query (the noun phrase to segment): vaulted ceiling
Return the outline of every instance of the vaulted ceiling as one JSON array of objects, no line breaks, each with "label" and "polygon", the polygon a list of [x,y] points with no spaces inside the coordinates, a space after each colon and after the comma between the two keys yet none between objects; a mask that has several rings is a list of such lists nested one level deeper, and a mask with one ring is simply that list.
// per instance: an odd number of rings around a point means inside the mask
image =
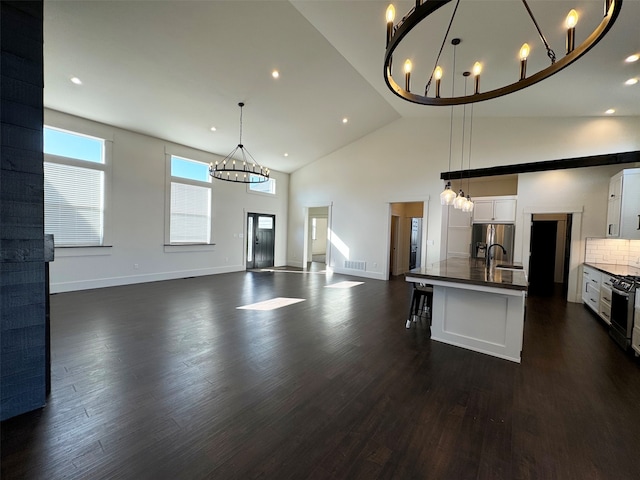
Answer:
[{"label": "vaulted ceiling", "polygon": [[[449,118],[450,108],[417,105],[401,100],[386,88],[382,74],[387,1],[242,1],[67,1],[45,0],[45,107],[161,138],[225,156],[237,145],[239,137],[239,101],[244,101],[243,143],[259,162],[273,169],[289,173],[402,117]],[[519,92],[475,105],[475,116],[601,116],[608,108],[616,109],[615,115],[640,116],[640,85],[626,86],[625,80],[640,77],[640,62],[624,63],[628,55],[640,53],[640,0],[624,0],[620,17],[609,34],[581,60],[547,80]],[[487,89],[518,75],[517,52],[524,41],[532,46],[528,72],[547,66],[547,54],[520,0],[462,0],[449,36],[463,39],[456,51],[456,90],[465,85],[461,74],[477,60],[484,62],[482,85]],[[573,7],[581,14],[576,35],[578,44],[599,23],[604,0],[528,0],[529,5],[556,55],[564,55],[564,16]],[[427,19],[423,28],[408,38],[396,55],[411,58],[415,66],[412,81],[422,86],[434,65],[455,1]],[[446,42],[441,58],[451,66],[452,46]],[[400,18],[414,2],[394,2]],[[82,80],[82,86],[69,81],[75,76]],[[280,71],[278,79],[272,78],[272,70]]]}]

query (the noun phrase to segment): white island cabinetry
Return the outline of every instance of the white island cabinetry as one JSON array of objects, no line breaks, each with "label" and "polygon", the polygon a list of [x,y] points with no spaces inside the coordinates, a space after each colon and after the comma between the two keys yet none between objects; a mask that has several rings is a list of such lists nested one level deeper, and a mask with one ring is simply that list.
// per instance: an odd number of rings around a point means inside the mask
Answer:
[{"label": "white island cabinetry", "polygon": [[523,341],[523,335],[527,282],[524,270],[487,270],[484,265],[484,260],[452,258],[425,268],[414,269],[405,274],[408,282],[425,283],[433,286],[431,338],[433,340],[520,363]]}]

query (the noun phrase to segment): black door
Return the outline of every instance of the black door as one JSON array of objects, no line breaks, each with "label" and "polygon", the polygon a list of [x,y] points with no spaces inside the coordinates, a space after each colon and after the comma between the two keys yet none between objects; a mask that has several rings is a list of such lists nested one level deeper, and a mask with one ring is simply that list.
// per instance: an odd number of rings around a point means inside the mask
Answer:
[{"label": "black door", "polygon": [[552,295],[554,291],[555,264],[557,231],[558,221],[532,221],[531,244],[529,278],[529,293],[536,295]]},{"label": "black door", "polygon": [[249,213],[247,219],[247,269],[266,268],[274,266],[275,228],[275,215]]}]

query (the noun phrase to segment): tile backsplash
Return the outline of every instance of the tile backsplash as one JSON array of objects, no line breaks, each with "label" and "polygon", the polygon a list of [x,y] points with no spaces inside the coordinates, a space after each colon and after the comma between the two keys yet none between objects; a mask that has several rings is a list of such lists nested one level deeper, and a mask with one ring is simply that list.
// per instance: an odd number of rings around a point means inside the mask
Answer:
[{"label": "tile backsplash", "polygon": [[634,267],[640,267],[640,240],[634,240],[603,238],[586,238],[586,244],[585,261],[588,263],[600,263],[622,265],[626,265]]}]

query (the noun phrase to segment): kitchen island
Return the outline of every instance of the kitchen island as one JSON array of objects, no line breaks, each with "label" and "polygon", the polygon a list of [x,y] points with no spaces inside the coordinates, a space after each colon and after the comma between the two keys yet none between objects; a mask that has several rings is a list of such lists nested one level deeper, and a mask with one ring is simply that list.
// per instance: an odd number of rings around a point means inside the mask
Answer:
[{"label": "kitchen island", "polygon": [[433,285],[431,339],[516,362],[520,363],[522,350],[526,295],[528,283],[523,269],[507,269],[497,268],[486,270],[484,260],[454,258],[436,263],[426,268],[416,268],[405,274],[406,282]]}]

